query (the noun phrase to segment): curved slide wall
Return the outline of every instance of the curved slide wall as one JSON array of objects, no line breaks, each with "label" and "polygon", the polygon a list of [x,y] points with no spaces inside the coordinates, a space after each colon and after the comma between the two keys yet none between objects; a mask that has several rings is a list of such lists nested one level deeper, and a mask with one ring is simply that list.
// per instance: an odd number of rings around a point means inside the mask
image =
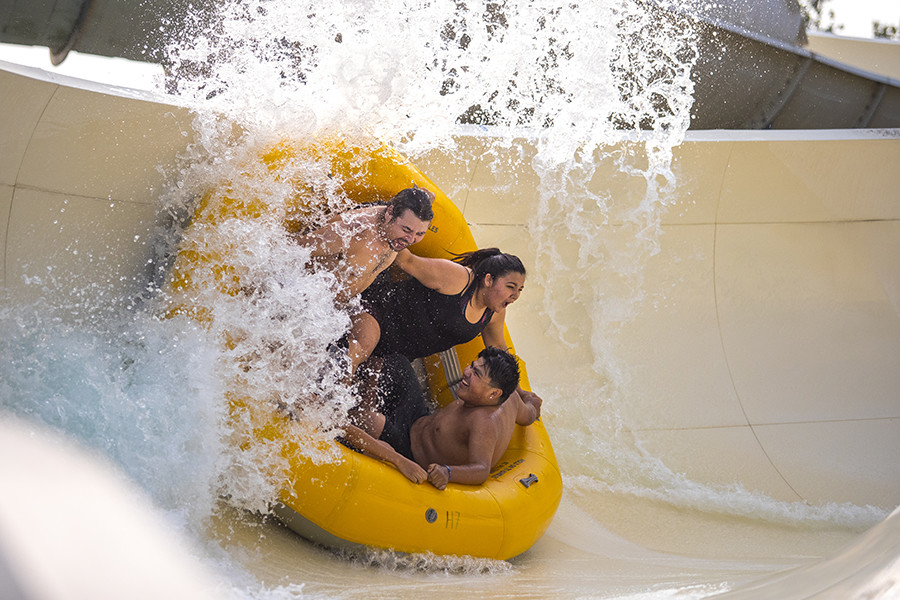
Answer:
[{"label": "curved slide wall", "polygon": [[[894,507],[900,499],[900,339],[900,159],[900,130],[812,133],[703,132],[691,135],[676,151],[674,169],[679,179],[678,200],[663,218],[660,254],[649,258],[642,271],[647,298],[635,317],[618,328],[612,340],[629,373],[628,396],[642,407],[641,415],[629,417],[648,450],[693,479],[728,484],[737,477],[748,487],[785,501],[844,502]],[[477,161],[466,163],[470,185],[456,197],[477,237],[511,250],[533,266],[537,259],[528,229],[537,210],[533,174],[520,172],[507,179]],[[564,384],[571,364],[591,364],[589,344],[563,345],[552,338],[547,323],[533,320],[541,311],[542,291],[531,289],[520,299],[529,309],[509,312],[524,357],[541,356],[528,367],[546,385]],[[618,224],[604,225],[605,213],[585,211],[577,217],[601,235]],[[595,194],[629,195],[630,189],[609,189],[609,181],[621,181],[611,172],[597,179]],[[555,247],[565,264],[577,264],[579,247],[560,243]],[[420,163],[436,182],[456,180],[462,173],[440,173],[436,164]],[[471,137],[472,156],[479,156],[486,138]]]},{"label": "curved slide wall", "polygon": [[900,81],[900,43],[891,40],[852,38],[824,33],[811,33],[808,37],[807,49],[816,54],[846,65]]},{"label": "curved slide wall", "polygon": [[[631,371],[630,393],[640,400],[643,418],[631,424],[644,449],[697,482],[738,483],[779,500],[870,504],[890,509],[900,503],[900,234],[900,132],[882,130],[841,132],[695,132],[675,151],[680,199],[663,220],[661,251],[644,265],[645,290],[666,290],[658,303],[651,302],[619,330],[618,353]],[[41,277],[78,281],[79,287],[140,286],[149,251],[147,241],[163,176],[157,167],[169,167],[191,139],[190,112],[109,88],[83,89],[84,82],[49,78],[23,67],[1,64],[0,97],[5,108],[0,126],[0,272],[5,290],[27,303],[44,293]],[[535,175],[521,172],[505,180],[477,161],[487,135],[469,132],[462,141],[472,149],[465,188],[445,187],[466,216],[478,239],[520,254],[529,265],[536,261],[528,227],[535,210]],[[564,346],[550,336],[538,286],[531,284],[510,320],[535,385],[549,390],[566,372],[560,364],[591,364],[589,348]],[[856,561],[896,555],[896,515],[874,530],[875,542],[852,554]],[[456,163],[435,154],[418,163],[440,187],[462,176]],[[819,576],[799,574],[799,589],[809,592]],[[842,569],[858,570],[845,555]],[[628,189],[606,189],[613,194],[629,194]]]}]

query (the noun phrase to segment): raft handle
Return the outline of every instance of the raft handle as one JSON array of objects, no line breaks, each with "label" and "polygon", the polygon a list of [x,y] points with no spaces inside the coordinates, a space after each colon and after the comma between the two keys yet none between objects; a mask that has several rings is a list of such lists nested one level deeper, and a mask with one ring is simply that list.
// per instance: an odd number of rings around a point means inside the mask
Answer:
[{"label": "raft handle", "polygon": [[538,477],[534,474],[529,474],[528,478],[519,479],[520,483],[526,488],[528,488],[533,484],[538,482]]}]

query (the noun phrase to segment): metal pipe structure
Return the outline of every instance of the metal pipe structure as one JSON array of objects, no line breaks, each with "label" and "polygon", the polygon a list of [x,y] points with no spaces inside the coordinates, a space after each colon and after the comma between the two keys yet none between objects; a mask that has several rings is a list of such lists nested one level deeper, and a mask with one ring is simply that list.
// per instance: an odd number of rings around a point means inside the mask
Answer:
[{"label": "metal pipe structure", "polygon": [[[695,90],[690,129],[815,129],[900,127],[900,81],[819,56],[803,47],[806,42],[804,17],[796,0],[727,1],[694,6],[670,5],[654,0],[647,5],[663,18],[691,20],[698,34],[699,55],[692,74]],[[161,0],[150,3],[131,0],[0,0],[0,42],[48,46],[52,64],[61,64],[70,50],[165,64],[164,51],[171,31],[180,31],[186,22],[211,22],[215,16],[217,0]]]}]

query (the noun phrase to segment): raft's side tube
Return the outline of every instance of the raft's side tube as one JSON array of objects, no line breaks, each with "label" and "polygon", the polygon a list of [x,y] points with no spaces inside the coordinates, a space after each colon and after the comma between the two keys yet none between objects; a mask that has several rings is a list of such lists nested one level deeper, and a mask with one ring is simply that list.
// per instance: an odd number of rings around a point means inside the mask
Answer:
[{"label": "raft's side tube", "polygon": [[[407,553],[431,553],[506,559],[526,551],[545,532],[561,499],[561,477],[549,439],[541,421],[526,428],[517,427],[507,452],[483,486],[452,484],[442,492],[428,484],[414,485],[393,467],[336,444],[341,458],[333,463],[314,464],[289,434],[286,418],[261,406],[258,400],[242,396],[237,380],[229,396],[233,415],[249,411],[257,422],[245,445],[258,441],[283,440],[282,454],[291,465],[284,488],[273,511],[298,533],[328,546],[362,545],[388,548]],[[420,255],[445,258],[477,248],[462,214],[438,187],[396,152],[383,145],[364,150],[341,141],[298,147],[284,142],[264,154],[262,160],[269,170],[277,172],[299,156],[329,162],[331,175],[341,182],[343,193],[356,202],[384,201],[413,184],[433,190],[435,218],[425,238],[411,249]],[[203,322],[211,318],[208,309],[190,303],[196,283],[190,275],[198,269],[211,270],[218,293],[236,295],[241,287],[240,276],[229,263],[227,247],[214,250],[187,244],[180,248],[171,282],[184,301],[176,311],[184,312]],[[216,225],[228,218],[259,219],[268,208],[258,199],[240,197],[233,185],[225,185],[204,198],[190,227],[207,228],[214,237]],[[285,226],[294,229],[317,198],[298,181],[298,194],[286,209]],[[470,362],[483,346],[480,338],[456,348],[462,365]],[[430,360],[429,375],[435,387],[448,388],[442,373]],[[523,364],[523,388],[528,386]]]}]

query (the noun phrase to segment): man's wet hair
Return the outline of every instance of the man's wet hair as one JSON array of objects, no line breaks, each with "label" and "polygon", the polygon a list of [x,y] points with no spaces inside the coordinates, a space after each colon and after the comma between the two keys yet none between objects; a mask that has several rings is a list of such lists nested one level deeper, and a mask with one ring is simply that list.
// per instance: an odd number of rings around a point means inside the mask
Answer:
[{"label": "man's wet hair", "polygon": [[434,217],[432,205],[435,199],[434,193],[427,189],[414,186],[400,191],[390,200],[389,205],[391,208],[392,220],[401,217],[405,210],[409,210],[419,219],[423,221],[431,221]]},{"label": "man's wet hair", "polygon": [[500,388],[502,395],[497,404],[501,404],[507,400],[511,393],[515,391],[519,384],[520,374],[518,359],[508,352],[495,347],[489,346],[480,352],[478,357],[483,359],[489,379],[494,386]]}]

